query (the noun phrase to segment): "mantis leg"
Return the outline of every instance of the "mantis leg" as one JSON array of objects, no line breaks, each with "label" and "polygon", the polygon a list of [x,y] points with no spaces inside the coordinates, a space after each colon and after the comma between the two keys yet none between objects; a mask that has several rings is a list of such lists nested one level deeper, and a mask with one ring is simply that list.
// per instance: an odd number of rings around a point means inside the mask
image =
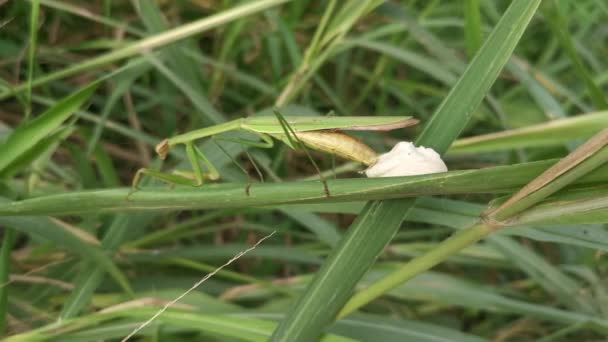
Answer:
[{"label": "mantis leg", "polygon": [[136,173],[133,179],[131,188],[127,196],[127,200],[135,192],[139,189],[138,185],[143,175],[147,175],[153,178],[155,178],[170,184],[178,184],[183,185],[196,186],[196,182],[194,179],[186,177],[176,174],[171,174],[151,169],[145,168],[140,168]]},{"label": "mantis leg", "polygon": [[[199,174],[197,179],[200,179],[200,186],[205,178],[212,180],[216,180],[220,178],[219,172],[217,170],[214,166],[198,148],[190,144],[195,154],[194,159],[189,155],[191,162],[194,162],[193,167],[196,163],[195,172],[195,176],[198,169]],[[197,159],[200,159],[206,167],[208,171],[206,174],[203,174],[200,169],[200,166]]]},{"label": "mantis leg", "polygon": [[[227,141],[243,145],[247,145],[256,147],[261,148],[270,148],[274,146],[274,141],[269,135],[251,130],[246,130],[251,133],[258,136],[262,141],[255,141],[247,139],[232,139],[211,137],[215,141]],[[249,196],[249,190],[251,186],[251,179],[247,172],[221,145],[217,144],[218,148],[220,148],[232,161],[232,162],[246,174],[248,178],[248,184],[245,189],[245,193]],[[247,151],[245,151],[246,154],[259,176],[263,183],[263,176],[261,172]]]},{"label": "mantis leg", "polygon": [[186,154],[191,165],[192,166],[195,182],[192,186],[199,186],[203,184],[204,178],[202,170],[198,161],[198,157],[196,151],[199,150],[195,148],[193,142],[189,141],[191,142],[186,143]]},{"label": "mantis leg", "polygon": [[[191,142],[186,144],[186,153],[193,170],[192,172],[185,171],[187,172],[176,171],[173,173],[168,173],[146,168],[142,168],[137,171],[132,181],[131,189],[127,196],[127,200],[135,191],[139,190],[139,184],[144,174],[170,184],[175,184],[193,186],[200,186],[204,183],[205,179],[214,180],[219,179],[219,173],[217,170],[195,145]],[[201,168],[199,163],[199,159],[202,161],[209,171],[208,173],[204,173]]]},{"label": "mantis leg", "polygon": [[319,175],[321,181],[323,185],[323,189],[326,197],[331,197],[330,191],[326,181],[318,166],[310,154],[306,146],[298,137],[296,133],[283,116],[279,111],[275,109],[274,113],[277,119],[283,130],[286,137],[286,142],[293,148],[301,148],[306,154],[308,158],[316,170]]}]

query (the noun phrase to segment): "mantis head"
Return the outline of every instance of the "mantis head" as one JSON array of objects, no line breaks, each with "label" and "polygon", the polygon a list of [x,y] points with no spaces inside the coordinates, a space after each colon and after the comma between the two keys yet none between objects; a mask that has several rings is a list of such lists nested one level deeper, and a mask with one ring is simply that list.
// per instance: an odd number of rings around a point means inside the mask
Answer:
[{"label": "mantis head", "polygon": [[156,145],[155,150],[159,157],[164,160],[166,157],[170,147],[169,144],[168,139],[165,139],[160,142],[160,143]]}]

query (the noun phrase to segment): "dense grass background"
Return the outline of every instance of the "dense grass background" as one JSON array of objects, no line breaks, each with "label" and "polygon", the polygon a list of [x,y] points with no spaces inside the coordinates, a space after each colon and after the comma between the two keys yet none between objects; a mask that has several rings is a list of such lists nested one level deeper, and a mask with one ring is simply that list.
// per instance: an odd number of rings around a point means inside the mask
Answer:
[{"label": "dense grass background", "polygon": [[[0,1],[0,228],[0,332],[17,340],[120,340],[203,277],[274,230],[276,234],[180,300],[139,333],[147,340],[265,341],[276,329],[274,340],[312,340],[325,330],[327,340],[399,341],[408,340],[599,340],[608,333],[608,266],[604,254],[608,249],[608,200],[605,138],[576,164],[505,210],[499,204],[607,125],[608,4],[601,0],[533,1],[283,1],[73,1]],[[386,151],[399,140],[413,140],[442,152],[451,171],[438,175],[367,180],[360,178],[357,165],[314,152],[333,197],[327,198],[307,154],[279,144],[269,151],[222,141],[204,141],[199,145],[221,171],[222,183],[196,188],[173,188],[151,180],[129,202],[125,199],[133,173],[140,167],[171,169],[187,167],[184,151],[177,148],[163,164],[153,153],[153,146],[166,137],[244,116],[269,114],[278,105],[285,115],[323,115],[333,109],[337,115],[413,115],[421,121],[419,126],[391,132],[356,134],[377,151]],[[357,295],[343,308],[357,283]],[[247,137],[233,132],[224,138]],[[243,189],[252,183],[250,197]]]}]

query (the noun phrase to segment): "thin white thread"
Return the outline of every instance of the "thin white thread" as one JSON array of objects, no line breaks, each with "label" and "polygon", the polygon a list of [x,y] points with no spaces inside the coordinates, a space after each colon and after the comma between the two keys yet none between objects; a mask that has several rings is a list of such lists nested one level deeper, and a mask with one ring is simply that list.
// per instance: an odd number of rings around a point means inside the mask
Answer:
[{"label": "thin white thread", "polygon": [[224,268],[228,266],[235,261],[241,257],[254,249],[259,245],[265,240],[273,236],[277,232],[273,230],[273,232],[266,236],[260,239],[256,244],[249,248],[245,250],[240,252],[224,264],[220,266],[210,273],[209,273],[190,288],[179,296],[171,301],[167,303],[149,319],[136,328],[131,333],[121,340],[121,342],[126,342],[132,337],[151,323],[164,312],[170,307],[175,304],[179,301],[184,297],[194,290],[211,277]]}]

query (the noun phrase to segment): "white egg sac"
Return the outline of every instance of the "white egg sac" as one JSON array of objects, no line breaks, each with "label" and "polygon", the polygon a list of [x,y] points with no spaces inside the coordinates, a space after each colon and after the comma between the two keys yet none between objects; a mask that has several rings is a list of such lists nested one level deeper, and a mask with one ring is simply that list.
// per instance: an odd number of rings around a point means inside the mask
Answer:
[{"label": "white egg sac", "polygon": [[388,177],[405,176],[426,174],[444,172],[448,171],[447,167],[438,153],[431,148],[417,147],[411,142],[399,142],[387,153],[380,155],[374,164],[364,171],[367,177]]}]

